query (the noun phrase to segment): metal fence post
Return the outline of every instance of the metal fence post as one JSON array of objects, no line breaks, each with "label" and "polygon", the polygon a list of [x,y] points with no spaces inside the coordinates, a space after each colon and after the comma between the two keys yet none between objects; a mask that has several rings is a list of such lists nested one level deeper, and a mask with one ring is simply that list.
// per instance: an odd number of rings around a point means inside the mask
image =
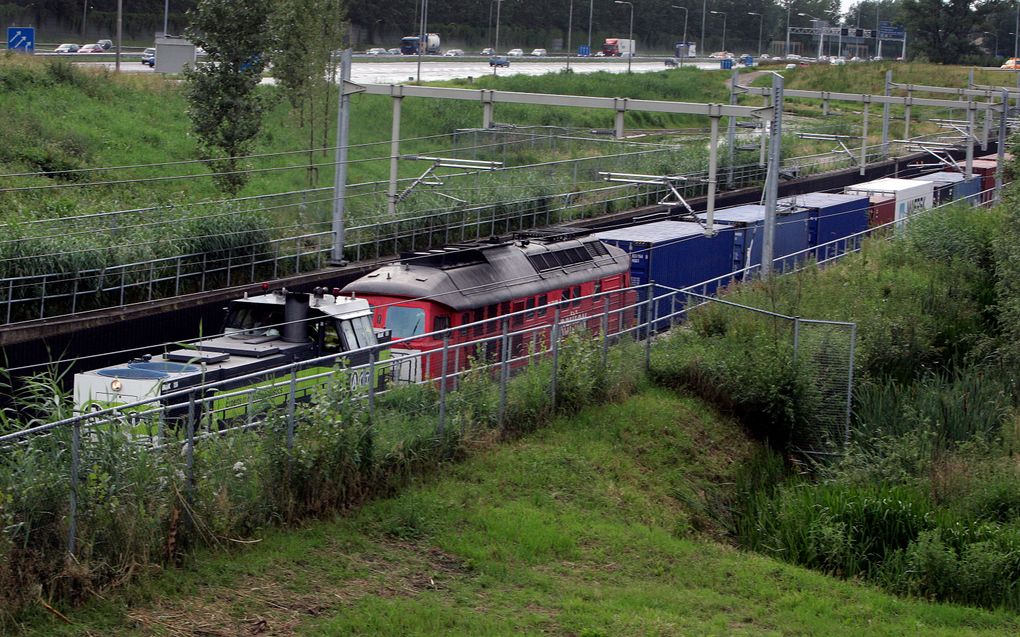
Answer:
[{"label": "metal fence post", "polygon": [[73,557],[76,550],[78,495],[80,452],[80,421],[75,421],[72,426],[71,437],[71,456],[69,504],[69,522],[67,549],[68,555]]},{"label": "metal fence post", "polygon": [[607,367],[608,349],[609,313],[610,309],[610,300],[608,295],[603,298],[603,311],[601,319],[602,342],[601,345],[601,363],[603,368]]},{"label": "metal fence post", "polygon": [[447,372],[449,349],[449,332],[443,334],[443,344],[441,360],[441,372],[440,374],[438,432],[440,436],[443,436],[445,431],[446,407],[446,400]]},{"label": "metal fence post", "polygon": [[374,418],[376,384],[376,353],[375,349],[369,351],[369,372],[368,403],[369,419],[371,422]]},{"label": "metal fence post", "polygon": [[555,412],[557,401],[557,395],[559,356],[560,327],[561,309],[557,306],[554,313],[554,321],[551,330],[552,364],[552,370],[550,383],[551,389],[551,400],[552,408]]},{"label": "metal fence post", "polygon": [[855,350],[857,327],[856,323],[851,323],[851,331],[849,352],[848,373],[847,399],[845,427],[844,446],[848,445],[850,441],[853,391],[854,385]]},{"label": "metal fence post", "polygon": [[509,346],[510,342],[509,333],[509,322],[507,318],[502,318],[502,331],[500,355],[501,362],[500,373],[499,399],[498,422],[502,428],[505,423],[505,418],[507,403],[507,389],[509,373]]},{"label": "metal fence post", "polygon": [[196,408],[195,394],[192,391],[189,395],[186,449],[186,491],[187,499],[190,503],[194,487],[194,456]]},{"label": "metal fence post", "polygon": [[799,342],[800,320],[800,316],[795,316],[793,320],[793,362],[796,364],[798,357]]},{"label": "metal fence post", "polygon": [[293,448],[296,416],[296,395],[297,373],[296,368],[292,368],[290,375],[287,405],[287,423],[286,440],[288,456],[288,462],[290,462]]},{"label": "metal fence post", "polygon": [[645,315],[646,326],[645,333],[645,370],[647,371],[650,366],[650,350],[653,322],[655,286],[654,281],[649,281],[649,293]]}]

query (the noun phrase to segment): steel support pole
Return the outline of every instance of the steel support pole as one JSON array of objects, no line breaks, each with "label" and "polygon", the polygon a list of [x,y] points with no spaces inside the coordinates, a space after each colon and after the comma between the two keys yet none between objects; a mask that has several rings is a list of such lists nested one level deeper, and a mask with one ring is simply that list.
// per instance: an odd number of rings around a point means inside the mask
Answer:
[{"label": "steel support pole", "polygon": [[399,170],[401,117],[402,97],[394,95],[393,99],[390,167],[388,191],[388,213],[391,218],[396,217],[398,174]]},{"label": "steel support pole", "polygon": [[[727,136],[727,158],[728,162],[727,171],[727,187],[733,189],[734,169],[734,151],[736,128],[736,117],[732,115],[728,117]],[[729,102],[730,105],[736,105],[737,101],[737,94],[735,88],[738,84],[739,78],[739,70],[733,69],[731,76]]]},{"label": "steel support pole", "polygon": [[967,130],[967,137],[965,175],[967,179],[973,178],[973,166],[975,139],[975,103],[970,99],[967,106],[967,119],[968,123]]},{"label": "steel support pole", "polygon": [[[890,112],[890,105],[887,101],[883,106],[882,141],[882,157],[885,158],[889,156],[889,134]],[[885,77],[885,82],[884,95],[888,97],[891,94],[892,70],[886,72]]]},{"label": "steel support pole", "polygon": [[719,136],[719,115],[712,115],[710,118],[710,130],[709,163],[707,183],[706,220],[705,234],[712,237],[715,234],[714,223],[714,214],[717,183],[718,146]]},{"label": "steel support pole", "polygon": [[911,103],[910,99],[912,96],[912,91],[908,86],[907,93],[907,97],[904,109],[904,117],[903,140],[910,140],[909,134],[911,117]]},{"label": "steel support pole", "polygon": [[625,132],[625,123],[626,99],[619,99],[618,102],[622,102],[622,105],[618,105],[615,113],[614,122],[614,138],[618,140],[623,139]]},{"label": "steel support pole", "polygon": [[773,73],[772,98],[773,110],[771,120],[769,166],[767,174],[765,193],[765,219],[763,237],[761,261],[761,270],[764,278],[771,277],[773,269],[774,246],[779,177],[781,161],[783,94],[784,83],[781,75]]},{"label": "steel support pole", "polygon": [[[759,161],[758,163],[759,167],[765,167],[767,164],[767,143],[766,126],[763,120],[759,142],[760,147],[759,150]],[[770,97],[766,96],[763,99],[763,106],[768,109]]]},{"label": "steel support pole", "polygon": [[995,198],[998,202],[1001,198],[1001,193],[1003,182],[1003,174],[1005,158],[1005,149],[1007,137],[1007,124],[1009,104],[1009,97],[1007,89],[1002,89],[1002,109],[999,120],[997,147],[997,163],[995,177]]},{"label": "steel support pole", "polygon": [[867,160],[868,130],[870,103],[870,95],[864,95],[862,123],[862,138],[859,165],[859,175],[864,176],[866,172]]},{"label": "steel support pole", "polygon": [[482,129],[490,129],[493,125],[493,121],[494,105],[492,101],[491,94],[483,93],[483,116]]},{"label": "steel support pole", "polygon": [[509,374],[510,351],[509,322],[507,318],[502,318],[502,329],[500,353],[500,368],[499,372],[500,376],[499,395],[498,422],[502,428],[505,426],[505,420],[507,401],[507,390]]},{"label": "steel support pole", "polygon": [[349,145],[349,105],[350,97],[346,93],[346,83],[350,80],[351,70],[352,50],[348,48],[341,53],[340,68],[340,94],[337,118],[335,173],[334,195],[331,227],[333,238],[331,261],[332,265],[344,265],[345,215],[348,149]]},{"label": "steel support pole", "polygon": [[993,96],[989,96],[988,101],[988,106],[985,107],[984,112],[984,116],[981,146],[981,151],[987,151],[990,134],[992,115],[992,110],[991,106],[994,102]]},{"label": "steel support pole", "polygon": [[646,324],[645,329],[644,356],[644,369],[646,372],[650,369],[651,347],[652,333],[654,326],[654,321],[656,305],[655,300],[655,285],[654,280],[650,280],[648,287],[648,295],[645,317]]}]

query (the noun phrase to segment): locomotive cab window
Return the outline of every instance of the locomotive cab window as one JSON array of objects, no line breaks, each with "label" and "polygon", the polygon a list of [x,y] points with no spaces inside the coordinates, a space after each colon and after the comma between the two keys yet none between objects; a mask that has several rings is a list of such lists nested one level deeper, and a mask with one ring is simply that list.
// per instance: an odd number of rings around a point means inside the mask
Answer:
[{"label": "locomotive cab window", "polygon": [[538,316],[544,316],[547,314],[548,296],[546,295],[542,295],[538,297],[538,310],[537,312]]},{"label": "locomotive cab window", "polygon": [[448,329],[450,325],[450,317],[445,315],[434,316],[433,323],[433,331],[439,331]]},{"label": "locomotive cab window", "polygon": [[253,304],[235,303],[231,307],[227,317],[224,331],[225,335],[247,338],[258,336],[280,337],[282,326],[284,320],[284,311],[282,306],[261,306]]},{"label": "locomotive cab window", "polygon": [[425,323],[425,310],[420,308],[396,306],[388,308],[387,317],[386,328],[390,330],[394,338],[407,338],[424,333]]},{"label": "locomotive cab window", "polygon": [[575,286],[573,289],[573,300],[572,304],[576,306],[581,304],[581,300],[580,298],[582,295],[581,286]]},{"label": "locomotive cab window", "polygon": [[534,318],[535,314],[536,300],[534,297],[531,297],[526,300],[526,305],[527,311],[525,315],[526,318]]}]

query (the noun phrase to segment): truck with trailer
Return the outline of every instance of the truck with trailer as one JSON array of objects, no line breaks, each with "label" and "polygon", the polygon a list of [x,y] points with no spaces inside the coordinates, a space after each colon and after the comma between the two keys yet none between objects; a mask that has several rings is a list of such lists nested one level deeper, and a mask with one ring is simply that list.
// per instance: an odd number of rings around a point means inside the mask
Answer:
[{"label": "truck with trailer", "polygon": [[635,40],[618,38],[605,38],[602,51],[605,57],[623,57],[636,55],[636,44]]},{"label": "truck with trailer", "polygon": [[[400,50],[401,54],[406,55],[417,55],[419,52],[419,44],[422,39],[420,36],[406,36],[401,39]],[[424,47],[421,53],[427,55],[435,55],[440,53],[441,47],[441,42],[439,34],[435,33],[429,33],[425,35],[425,42]]]}]

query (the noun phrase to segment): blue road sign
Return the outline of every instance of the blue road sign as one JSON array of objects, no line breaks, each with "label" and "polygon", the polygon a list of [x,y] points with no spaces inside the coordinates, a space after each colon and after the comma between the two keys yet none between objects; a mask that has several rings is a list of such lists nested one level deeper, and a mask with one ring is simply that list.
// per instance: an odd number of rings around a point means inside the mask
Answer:
[{"label": "blue road sign", "polygon": [[879,34],[881,38],[902,39],[905,35],[905,29],[901,26],[895,26],[888,22],[884,21],[880,21],[879,26]]},{"label": "blue road sign", "polygon": [[578,48],[578,56],[583,57],[587,57],[591,55],[590,49],[588,45],[580,45]]},{"label": "blue road sign", "polygon": [[7,47],[9,50],[32,54],[34,50],[35,39],[34,34],[34,28],[30,27],[7,27]]}]

